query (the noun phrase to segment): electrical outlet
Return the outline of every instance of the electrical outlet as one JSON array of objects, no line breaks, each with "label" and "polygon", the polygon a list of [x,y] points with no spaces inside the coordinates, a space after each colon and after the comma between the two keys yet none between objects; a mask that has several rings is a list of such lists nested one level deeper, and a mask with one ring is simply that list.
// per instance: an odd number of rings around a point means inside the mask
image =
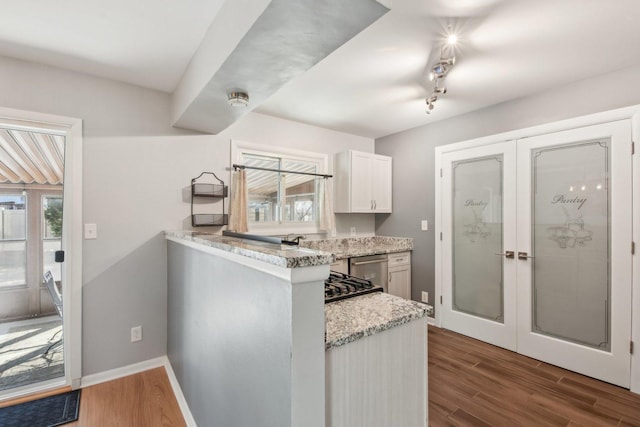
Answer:
[{"label": "electrical outlet", "polygon": [[350,235],[352,236],[356,236],[356,227],[351,227],[350,230]]},{"label": "electrical outlet", "polygon": [[424,291],[422,291],[422,297],[421,295],[422,302],[426,303],[430,302],[429,301],[428,295],[429,296],[428,292]]},{"label": "electrical outlet", "polygon": [[142,326],[131,327],[131,342],[137,342],[142,340]]}]

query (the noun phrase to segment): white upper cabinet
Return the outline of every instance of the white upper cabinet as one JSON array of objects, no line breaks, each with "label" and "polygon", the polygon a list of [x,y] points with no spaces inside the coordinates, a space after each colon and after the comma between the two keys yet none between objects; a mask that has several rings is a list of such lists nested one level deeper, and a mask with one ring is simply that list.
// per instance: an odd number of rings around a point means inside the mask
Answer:
[{"label": "white upper cabinet", "polygon": [[336,155],[334,165],[334,212],[339,213],[392,213],[392,157],[350,150]]}]

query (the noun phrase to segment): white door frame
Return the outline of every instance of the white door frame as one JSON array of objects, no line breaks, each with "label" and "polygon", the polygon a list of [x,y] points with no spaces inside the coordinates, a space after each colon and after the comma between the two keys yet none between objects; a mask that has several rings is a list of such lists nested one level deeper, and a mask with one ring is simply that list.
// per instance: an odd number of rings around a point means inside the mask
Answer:
[{"label": "white door frame", "polygon": [[[574,118],[479,138],[441,146],[435,148],[435,225],[435,291],[436,301],[440,301],[442,294],[443,268],[443,254],[440,236],[443,231],[443,222],[442,207],[440,203],[442,196],[441,182],[442,154],[505,141],[514,140],[582,127],[625,119],[632,118],[632,140],[640,143],[640,105],[633,106]],[[632,338],[636,348],[631,357],[631,392],[640,393],[640,196],[633,199],[634,212],[633,227],[634,241],[638,247],[633,257],[632,302]],[[638,193],[640,186],[640,145],[639,143],[633,161],[633,178],[634,194]],[[440,327],[442,323],[440,303],[435,310],[435,324]]]},{"label": "white door frame", "polygon": [[82,221],[82,119],[24,111],[0,107],[0,120],[17,128],[36,129],[65,135],[64,180],[64,205],[62,248],[65,252],[63,291],[64,331],[65,343],[64,347],[65,375],[63,380],[53,380],[10,390],[6,393],[0,393],[0,400],[10,399],[18,396],[45,391],[50,389],[68,385],[75,389],[79,387],[82,374],[81,368],[82,342]]}]

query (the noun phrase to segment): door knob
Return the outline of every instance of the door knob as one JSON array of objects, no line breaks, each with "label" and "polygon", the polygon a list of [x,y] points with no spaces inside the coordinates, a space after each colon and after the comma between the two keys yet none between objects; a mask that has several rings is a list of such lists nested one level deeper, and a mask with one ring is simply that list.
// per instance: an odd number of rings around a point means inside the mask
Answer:
[{"label": "door knob", "polygon": [[528,256],[528,253],[526,252],[518,252],[518,259],[522,260],[526,260],[530,258],[534,258],[534,256]]},{"label": "door knob", "polygon": [[506,251],[503,253],[495,253],[495,255],[504,256],[507,258],[512,259],[514,258],[514,251]]}]

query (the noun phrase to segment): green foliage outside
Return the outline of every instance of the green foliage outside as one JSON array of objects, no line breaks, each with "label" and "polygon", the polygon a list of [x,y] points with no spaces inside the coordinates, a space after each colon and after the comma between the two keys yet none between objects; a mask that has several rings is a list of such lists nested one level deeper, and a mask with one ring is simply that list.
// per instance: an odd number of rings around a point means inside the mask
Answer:
[{"label": "green foliage outside", "polygon": [[45,210],[44,215],[47,222],[53,235],[52,237],[61,237],[62,229],[62,198],[47,198],[47,207]]}]

